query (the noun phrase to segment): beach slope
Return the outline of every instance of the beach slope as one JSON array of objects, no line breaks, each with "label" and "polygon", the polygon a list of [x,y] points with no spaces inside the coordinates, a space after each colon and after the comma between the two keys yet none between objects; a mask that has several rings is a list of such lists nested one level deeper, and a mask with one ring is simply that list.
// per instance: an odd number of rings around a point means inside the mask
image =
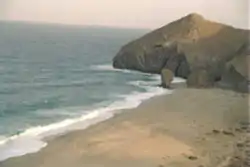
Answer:
[{"label": "beach slope", "polygon": [[21,157],[10,159],[4,162],[0,162],[0,167],[106,167],[211,167],[228,167],[236,163],[239,165],[245,163],[244,158],[244,149],[247,138],[246,134],[248,118],[248,94],[239,93],[217,89],[207,89],[201,90],[180,88],[182,89],[175,90],[173,94],[155,97],[143,103],[137,108],[123,111],[111,119],[93,126],[85,130],[73,132],[50,140],[48,146],[39,152]]}]

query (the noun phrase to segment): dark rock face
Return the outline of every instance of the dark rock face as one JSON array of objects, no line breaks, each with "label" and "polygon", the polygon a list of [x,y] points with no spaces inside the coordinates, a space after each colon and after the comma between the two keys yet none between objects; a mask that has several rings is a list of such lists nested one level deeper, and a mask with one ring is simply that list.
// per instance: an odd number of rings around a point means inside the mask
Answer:
[{"label": "dark rock face", "polygon": [[207,71],[208,70],[203,69],[199,69],[197,70],[196,70],[190,74],[187,80],[187,84],[189,87],[204,88],[212,87],[214,83],[213,81],[213,77],[212,74]]},{"label": "dark rock face", "polygon": [[221,80],[218,83],[219,86],[222,87],[230,89],[237,90],[243,92],[249,92],[248,83],[249,85],[249,71],[248,64],[250,59],[250,55],[246,56],[242,55],[243,56],[238,56],[234,58],[234,59],[227,63],[223,70],[223,72],[221,76]]},{"label": "dark rock face", "polygon": [[143,51],[139,53],[139,54],[135,56],[135,54],[131,52],[127,51],[126,53],[122,51],[118,53],[118,54],[113,60],[113,66],[116,68],[127,69],[138,70],[144,72],[152,73],[156,73],[160,74],[162,69],[165,66],[168,59],[170,55],[174,55],[176,53],[175,52],[174,48],[169,48],[155,47],[157,48],[153,48],[150,52]]},{"label": "dark rock face", "polygon": [[185,53],[178,53],[177,46],[178,45],[173,44],[172,46],[166,47],[162,47],[162,46],[154,48],[153,50],[148,53],[144,53],[140,56],[133,56],[133,54],[126,54],[118,53],[118,54],[113,60],[113,65],[115,68],[128,69],[136,70],[149,73],[156,73],[160,74],[163,68],[164,69],[168,69],[172,71],[175,75],[180,77],[187,78],[190,72],[190,68],[185,55],[183,54]]},{"label": "dark rock face", "polygon": [[[156,73],[161,74],[162,69],[168,69],[172,71],[175,76],[187,79],[188,86],[193,87],[210,87],[216,85],[229,85],[237,89],[242,86],[245,87],[245,83],[250,80],[248,76],[249,71],[242,67],[242,63],[245,63],[246,68],[250,59],[244,59],[244,56],[250,55],[249,37],[250,31],[235,28],[206,20],[201,16],[197,14],[191,14],[171,23],[144,36],[124,46],[114,58],[113,61],[113,66],[116,68],[136,70],[149,73]],[[233,81],[243,83],[238,85],[227,83]],[[240,79],[236,75],[242,76],[246,80],[241,82]],[[235,69],[229,68],[229,64]],[[233,79],[227,79],[231,77]]]}]

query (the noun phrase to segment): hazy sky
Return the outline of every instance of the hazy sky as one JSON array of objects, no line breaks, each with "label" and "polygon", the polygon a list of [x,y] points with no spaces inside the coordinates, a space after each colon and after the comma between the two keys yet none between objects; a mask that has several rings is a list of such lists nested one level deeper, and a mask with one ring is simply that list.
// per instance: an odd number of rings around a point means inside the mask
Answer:
[{"label": "hazy sky", "polygon": [[248,8],[249,8],[248,0],[0,0],[0,20],[21,20],[28,21],[51,22],[69,24],[100,25],[126,27],[154,28],[158,27],[192,12],[197,12],[210,19],[233,25],[239,27],[247,27],[249,20]]}]

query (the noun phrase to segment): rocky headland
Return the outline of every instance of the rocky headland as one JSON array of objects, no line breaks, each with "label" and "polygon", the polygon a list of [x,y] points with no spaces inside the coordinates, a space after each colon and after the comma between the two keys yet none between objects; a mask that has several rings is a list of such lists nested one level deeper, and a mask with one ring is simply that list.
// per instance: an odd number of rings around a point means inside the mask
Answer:
[{"label": "rocky headland", "polygon": [[250,52],[249,37],[250,31],[241,29],[215,22],[207,20],[201,15],[193,13],[182,18],[152,32],[140,38],[129,43],[123,47],[113,59],[113,64],[114,68],[137,70],[142,72],[162,74],[162,83],[164,87],[169,87],[174,76],[181,77],[187,79],[187,83],[188,87],[202,88],[215,87],[230,89],[238,91],[248,92],[249,75],[248,63],[250,60]]}]

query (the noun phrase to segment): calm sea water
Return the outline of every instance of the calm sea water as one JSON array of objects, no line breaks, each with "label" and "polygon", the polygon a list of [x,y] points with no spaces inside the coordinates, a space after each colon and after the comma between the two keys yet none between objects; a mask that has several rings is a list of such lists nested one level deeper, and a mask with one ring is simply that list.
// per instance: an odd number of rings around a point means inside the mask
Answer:
[{"label": "calm sea water", "polygon": [[45,145],[41,138],[57,132],[61,133],[70,128],[83,128],[91,124],[112,116],[112,110],[118,109],[135,107],[142,101],[158,93],[163,93],[162,89],[155,87],[159,82],[158,76],[128,71],[115,70],[111,67],[112,59],[118,51],[122,45],[144,34],[148,30],[134,30],[88,27],[78,27],[51,25],[36,25],[20,23],[12,23],[0,22],[0,137],[0,160],[38,150]]}]

